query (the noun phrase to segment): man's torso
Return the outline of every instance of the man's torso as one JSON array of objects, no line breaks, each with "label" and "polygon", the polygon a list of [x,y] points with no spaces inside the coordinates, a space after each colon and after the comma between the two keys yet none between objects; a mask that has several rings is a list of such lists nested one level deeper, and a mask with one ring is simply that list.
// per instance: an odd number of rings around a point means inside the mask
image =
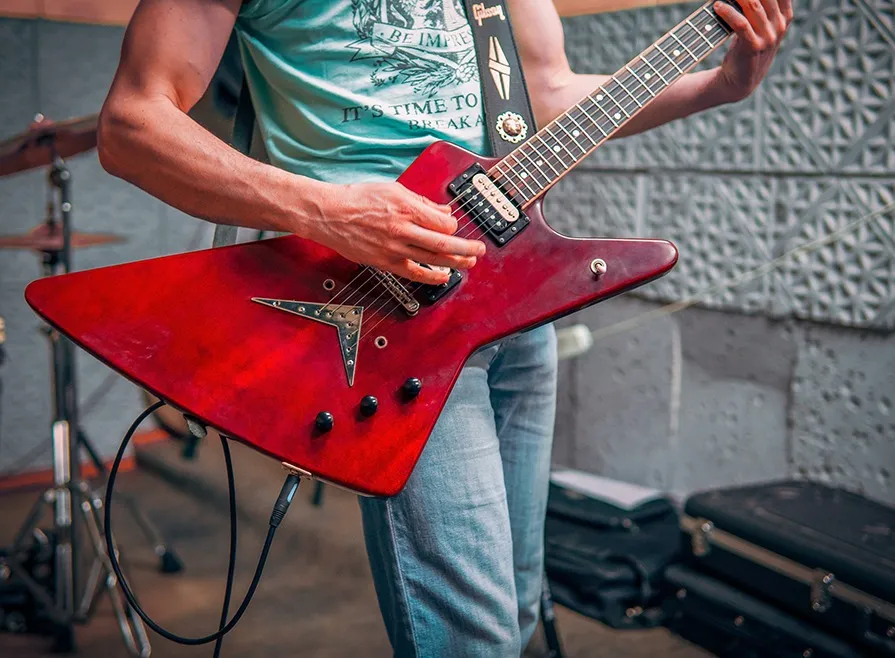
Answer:
[{"label": "man's torso", "polygon": [[244,4],[237,23],[241,51],[270,162],[292,172],[336,183],[395,179],[427,145],[441,138],[481,153],[487,149],[480,88],[471,32],[460,0],[252,0]]}]

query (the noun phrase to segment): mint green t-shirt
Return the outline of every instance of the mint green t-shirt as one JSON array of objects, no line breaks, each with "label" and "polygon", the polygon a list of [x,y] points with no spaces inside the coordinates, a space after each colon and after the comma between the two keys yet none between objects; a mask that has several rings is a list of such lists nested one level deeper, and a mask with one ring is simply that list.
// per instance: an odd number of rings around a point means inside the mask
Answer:
[{"label": "mint green t-shirt", "polygon": [[484,154],[486,145],[480,85],[470,28],[460,0],[250,0],[243,5],[236,26],[246,73],[264,141],[272,164],[301,175],[336,183],[395,179],[425,147],[440,138]]}]

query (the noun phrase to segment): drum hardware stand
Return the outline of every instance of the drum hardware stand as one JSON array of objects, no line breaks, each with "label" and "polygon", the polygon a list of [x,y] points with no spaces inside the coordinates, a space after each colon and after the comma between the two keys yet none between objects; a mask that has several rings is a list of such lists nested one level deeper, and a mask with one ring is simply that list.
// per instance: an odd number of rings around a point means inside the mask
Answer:
[{"label": "drum hardware stand", "polygon": [[[129,653],[140,658],[149,658],[151,648],[143,623],[130,606],[122,599],[102,536],[100,516],[101,499],[81,477],[77,449],[83,447],[105,481],[106,468],[78,424],[75,381],[74,345],[52,328],[46,328],[52,352],[54,419],[52,425],[53,462],[53,485],[36,501],[3,560],[3,565],[22,582],[56,624],[54,651],[74,651],[74,623],[86,623],[103,588],[109,595],[122,637]],[[48,225],[54,226],[56,222],[55,194],[59,193],[63,242],[61,251],[49,250],[43,252],[43,268],[45,277],[55,275],[60,264],[64,273],[71,271],[71,174],[62,159],[56,155],[49,173]],[[52,508],[56,541],[54,560],[54,591],[49,593],[31,577],[19,560],[26,541],[37,528],[46,506]],[[180,561],[165,545],[158,532],[132,499],[127,499],[126,504],[162,561],[161,570],[165,572],[180,571]],[[78,525],[84,524],[93,554],[93,561],[80,602],[75,606],[79,589],[78,570]]]}]

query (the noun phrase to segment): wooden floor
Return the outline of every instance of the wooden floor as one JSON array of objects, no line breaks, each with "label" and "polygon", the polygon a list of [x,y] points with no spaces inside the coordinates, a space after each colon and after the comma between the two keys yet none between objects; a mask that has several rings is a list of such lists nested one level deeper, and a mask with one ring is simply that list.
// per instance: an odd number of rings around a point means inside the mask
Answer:
[{"label": "wooden floor", "polygon": [[[310,486],[295,501],[276,538],[262,583],[244,620],[225,640],[223,656],[247,658],[294,656],[325,658],[389,656],[389,647],[380,618],[363,546],[358,507],[354,495],[327,487],[322,508],[309,504]],[[181,635],[204,635],[216,628],[227,560],[228,521],[221,503],[223,472],[219,446],[210,443],[201,447],[199,461],[184,464],[171,444],[158,445],[151,456],[183,469],[182,489],[145,468],[121,476],[118,489],[134,494],[167,536],[187,567],[179,575],[162,575],[156,571],[157,559],[124,509],[115,509],[115,530],[122,551],[128,561],[134,587],[145,608],[160,624]],[[661,656],[671,658],[705,658],[708,654],[663,631],[615,632],[561,608],[557,617],[568,658],[598,657],[629,658]],[[235,608],[254,569],[272,503],[282,482],[279,466],[249,450],[234,445],[240,512],[239,555]],[[89,623],[77,629],[78,656],[93,658],[127,656],[105,597]],[[0,497],[0,544],[8,543],[38,492],[18,492]],[[0,657],[33,658],[50,656],[45,638],[0,634]],[[211,655],[211,647],[184,647],[152,635],[153,657],[174,658]],[[541,656],[543,640],[538,634],[525,656]]]}]

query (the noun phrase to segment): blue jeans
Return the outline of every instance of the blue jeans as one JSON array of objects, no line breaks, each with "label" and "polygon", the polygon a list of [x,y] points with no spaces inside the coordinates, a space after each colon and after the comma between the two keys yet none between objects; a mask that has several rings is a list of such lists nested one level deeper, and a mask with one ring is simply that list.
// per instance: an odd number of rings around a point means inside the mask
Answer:
[{"label": "blue jeans", "polygon": [[476,353],[464,369],[405,489],[395,497],[360,499],[366,543],[381,611],[394,653],[402,658],[518,657],[537,627],[543,568],[543,539],[555,410],[556,340],[553,325],[546,325]]}]

